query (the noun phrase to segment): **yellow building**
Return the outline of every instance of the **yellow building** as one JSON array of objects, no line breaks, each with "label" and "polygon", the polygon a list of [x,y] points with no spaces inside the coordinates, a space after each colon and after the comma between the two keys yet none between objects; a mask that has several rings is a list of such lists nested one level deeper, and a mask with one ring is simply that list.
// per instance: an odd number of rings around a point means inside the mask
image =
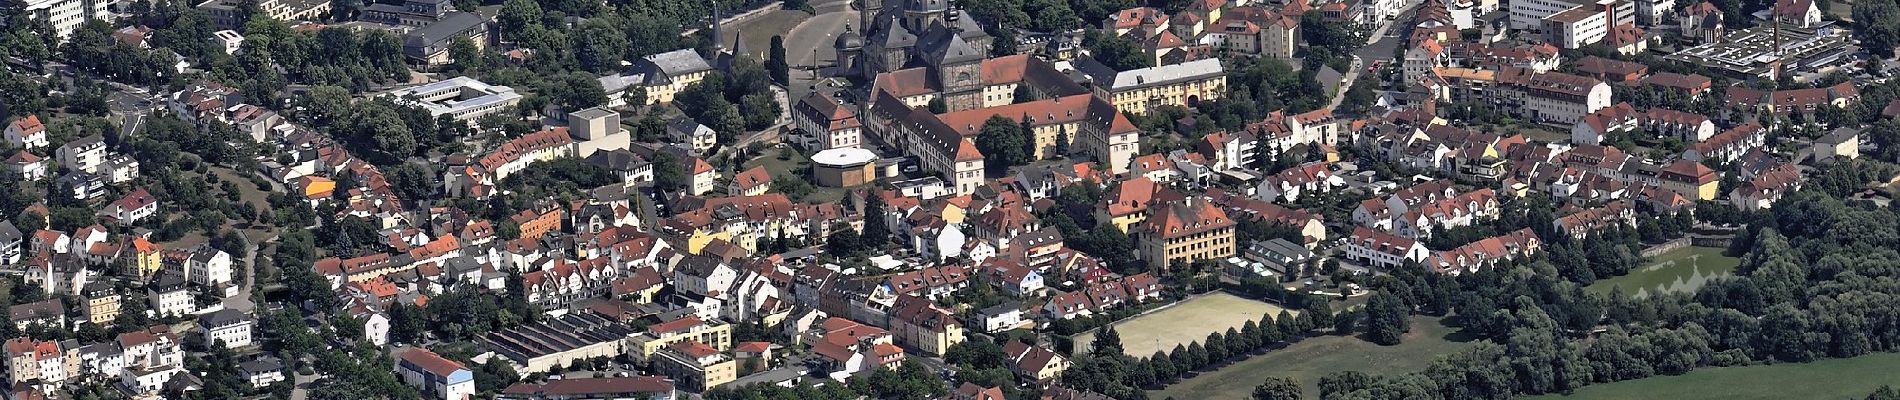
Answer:
[{"label": "yellow building", "polygon": [[1145,176],[1139,176],[1122,182],[1112,193],[1104,197],[1103,204],[1095,210],[1097,220],[1108,222],[1124,233],[1128,233],[1148,217],[1149,205],[1153,201],[1158,188],[1154,181]]},{"label": "yellow building", "polygon": [[1196,261],[1226,258],[1235,255],[1234,222],[1220,209],[1197,197],[1192,197],[1185,201],[1168,203],[1151,212],[1151,217],[1142,225],[1138,241],[1141,257],[1156,269],[1163,269],[1176,262],[1191,263]]},{"label": "yellow building", "polygon": [[[708,62],[692,49],[683,49],[674,51],[644,56],[636,62],[630,72],[601,79],[612,105],[621,106],[641,106],[655,104],[670,103],[676,95],[690,85],[700,82],[714,70]],[[643,88],[646,93],[646,104],[625,104],[625,92],[636,87]]]},{"label": "yellow building", "polygon": [[102,325],[112,323],[120,313],[120,297],[113,289],[111,284],[104,282],[95,282],[86,286],[83,294],[87,300],[86,317],[88,322]]},{"label": "yellow building", "polygon": [[737,363],[735,359],[705,344],[693,341],[684,341],[667,346],[656,353],[652,363],[655,371],[672,379],[683,390],[701,392],[737,380]]},{"label": "yellow building", "polygon": [[1204,100],[1220,99],[1226,91],[1225,71],[1219,59],[1213,58],[1125,71],[1117,71],[1090,58],[1082,58],[1076,62],[1076,67],[1093,81],[1097,88],[1107,91],[1110,99],[1117,110],[1134,114],[1144,114],[1156,107],[1167,105],[1186,107]]},{"label": "yellow building", "polygon": [[162,247],[141,237],[135,237],[131,241],[135,259],[134,265],[142,279],[151,279],[162,267]]},{"label": "yellow building", "polygon": [[630,349],[637,360],[649,361],[655,353],[668,346],[687,341],[694,341],[721,351],[730,349],[732,340],[731,325],[716,321],[703,321],[694,315],[649,326],[646,332],[632,338]]},{"label": "yellow building", "polygon": [[890,313],[890,329],[894,336],[902,343],[932,355],[942,355],[952,346],[962,342],[964,338],[963,328],[954,314],[920,297],[904,296],[895,306]]}]

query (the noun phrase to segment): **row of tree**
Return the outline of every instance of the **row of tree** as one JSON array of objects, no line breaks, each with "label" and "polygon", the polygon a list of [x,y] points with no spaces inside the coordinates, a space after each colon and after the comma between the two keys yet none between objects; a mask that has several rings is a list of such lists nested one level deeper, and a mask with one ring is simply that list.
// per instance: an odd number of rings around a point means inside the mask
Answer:
[{"label": "row of tree", "polygon": [[1120,399],[1146,399],[1145,388],[1157,388],[1188,376],[1195,371],[1213,368],[1266,351],[1283,347],[1287,342],[1295,342],[1319,330],[1349,333],[1358,322],[1352,312],[1336,316],[1324,306],[1301,311],[1297,316],[1289,311],[1263,315],[1257,320],[1248,321],[1241,328],[1211,333],[1201,341],[1178,345],[1166,353],[1159,351],[1145,358],[1136,358],[1125,353],[1119,334],[1111,326],[1098,330],[1088,352],[1075,354],[1072,366],[1060,377],[1063,385],[1073,389],[1101,393]]}]

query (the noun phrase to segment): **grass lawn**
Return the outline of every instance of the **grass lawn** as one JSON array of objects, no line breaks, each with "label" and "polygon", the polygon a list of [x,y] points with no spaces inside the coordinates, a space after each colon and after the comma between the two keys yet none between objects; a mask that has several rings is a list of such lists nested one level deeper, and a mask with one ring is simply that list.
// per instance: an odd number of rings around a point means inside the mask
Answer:
[{"label": "grass lawn", "polygon": [[1674,292],[1693,291],[1712,279],[1730,275],[1740,263],[1739,258],[1722,255],[1724,249],[1705,247],[1690,247],[1670,252],[1656,258],[1653,263],[1632,271],[1627,275],[1596,281],[1588,289],[1606,294],[1619,285],[1630,296],[1643,296],[1655,291]]},{"label": "grass lawn", "polygon": [[[1321,377],[1340,371],[1355,370],[1374,375],[1400,374],[1421,370],[1441,355],[1467,347],[1469,343],[1449,340],[1452,329],[1441,324],[1438,318],[1412,317],[1411,330],[1404,338],[1402,344],[1394,346],[1380,346],[1355,337],[1327,336],[1309,338],[1284,349],[1271,351],[1174,384],[1163,390],[1149,392],[1149,398],[1202,399],[1245,399],[1266,377],[1292,377],[1299,381],[1307,398],[1318,398],[1317,382]],[[1125,344],[1128,334],[1124,332]]]},{"label": "grass lawn", "polygon": [[[789,176],[799,179],[808,179],[805,174],[810,170],[810,162],[809,157],[794,149],[787,147],[775,147],[765,151],[761,156],[754,158],[743,163],[743,169],[735,173],[758,166],[762,166],[773,174],[774,178],[781,176]],[[800,202],[820,204],[841,202],[849,192],[844,188],[839,188],[819,186],[814,182],[814,190],[802,199],[792,199]],[[790,154],[789,159],[780,159],[780,154]]]},{"label": "grass lawn", "polygon": [[799,10],[776,10],[762,16],[752,18],[745,21],[722,28],[720,41],[730,47],[734,37],[744,35],[743,40],[749,52],[763,60],[765,53],[769,51],[770,37],[778,35],[785,35],[802,22],[810,18],[812,14]]},{"label": "grass lawn", "polygon": [[1881,385],[1900,386],[1900,373],[1893,372],[1900,364],[1900,353],[1880,353],[1847,359],[1832,359],[1800,364],[1782,364],[1701,369],[1680,376],[1667,376],[1588,386],[1570,395],[1548,395],[1532,398],[1546,400],[1666,399],[1854,399],[1863,398]]},{"label": "grass lawn", "polygon": [[[1146,357],[1158,350],[1171,350],[1177,345],[1204,340],[1209,333],[1224,332],[1230,327],[1237,329],[1250,320],[1259,320],[1263,315],[1272,314],[1276,315],[1284,309],[1277,305],[1245,298],[1222,292],[1215,292],[1113,324],[1121,337],[1125,353],[1137,357]],[[1093,332],[1076,335],[1075,341],[1078,351],[1086,351],[1095,336]]]}]

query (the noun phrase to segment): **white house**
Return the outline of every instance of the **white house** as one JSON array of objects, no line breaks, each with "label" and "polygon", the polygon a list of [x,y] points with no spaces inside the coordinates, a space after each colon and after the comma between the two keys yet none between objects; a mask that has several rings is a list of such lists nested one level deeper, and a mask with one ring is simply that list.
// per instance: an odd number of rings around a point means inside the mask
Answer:
[{"label": "white house", "polygon": [[195,306],[193,296],[187,288],[186,280],[177,274],[161,273],[157,281],[147,288],[147,297],[150,301],[151,311],[158,316],[180,316],[188,314],[195,310]]},{"label": "white house", "polygon": [[266,357],[255,360],[240,363],[239,368],[241,376],[255,388],[263,388],[286,379],[282,371],[283,367],[282,363],[274,358]]},{"label": "white house", "polygon": [[983,309],[979,313],[984,324],[984,332],[996,332],[1014,328],[1022,323],[1022,304],[1010,302]]},{"label": "white house", "polygon": [[198,319],[198,326],[195,330],[201,334],[207,347],[215,345],[222,341],[224,347],[231,349],[246,347],[252,344],[253,328],[255,323],[251,317],[242,312],[231,309],[226,309],[202,315]]},{"label": "white house", "polygon": [[164,386],[175,375],[188,372],[183,368],[175,365],[167,367],[151,369],[139,368],[126,368],[120,376],[120,383],[122,387],[136,394],[145,395],[155,394],[162,390]]},{"label": "white house", "polygon": [[475,394],[474,377],[472,371],[462,364],[445,358],[427,349],[414,348],[402,354],[395,368],[397,373],[404,383],[417,388],[425,398],[447,400],[468,400]]},{"label": "white house", "polygon": [[155,197],[143,188],[140,188],[109,204],[98,213],[112,222],[122,225],[134,225],[140,220],[156,214],[158,207],[158,202]]},{"label": "white house", "polygon": [[56,159],[65,169],[97,174],[106,157],[106,147],[102,136],[95,134],[66,143],[56,150]]},{"label": "white house", "polygon": [[1403,264],[1407,260],[1422,262],[1431,254],[1426,247],[1414,240],[1363,227],[1357,227],[1347,239],[1346,248],[1347,258],[1365,263],[1369,266],[1384,268],[1392,268]]},{"label": "white house", "polygon": [[189,281],[200,286],[211,287],[231,283],[232,264],[230,254],[224,251],[206,247],[193,252],[187,260],[188,272],[187,276]]},{"label": "white house", "polygon": [[22,149],[6,160],[8,172],[18,175],[21,181],[36,181],[45,178],[50,174],[43,158]]},{"label": "white house", "polygon": [[4,132],[7,143],[12,146],[27,149],[39,148],[49,146],[48,137],[45,126],[36,115],[29,115],[13,121],[7,125]]}]

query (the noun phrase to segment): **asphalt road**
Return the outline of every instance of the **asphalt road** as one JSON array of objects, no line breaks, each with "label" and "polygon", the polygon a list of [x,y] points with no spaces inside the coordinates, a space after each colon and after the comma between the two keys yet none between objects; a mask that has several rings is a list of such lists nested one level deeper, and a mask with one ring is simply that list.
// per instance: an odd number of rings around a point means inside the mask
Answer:
[{"label": "asphalt road", "polygon": [[1342,101],[1346,92],[1374,61],[1382,61],[1387,65],[1403,61],[1394,59],[1392,51],[1402,42],[1401,37],[1409,35],[1410,28],[1409,23],[1416,8],[1414,4],[1409,4],[1394,20],[1385,22],[1371,32],[1368,44],[1353,53],[1354,58],[1348,71],[1344,71],[1343,81],[1334,95],[1328,109],[1337,108]]},{"label": "asphalt road", "polygon": [[[815,75],[820,69],[835,65],[836,56],[832,46],[838,34],[843,32],[847,25],[855,25],[860,13],[853,9],[850,0],[821,0],[811,3],[818,13],[790,30],[786,37],[787,54],[793,69],[790,99],[802,99],[815,79]],[[863,27],[851,26],[854,31],[863,34]]]}]

